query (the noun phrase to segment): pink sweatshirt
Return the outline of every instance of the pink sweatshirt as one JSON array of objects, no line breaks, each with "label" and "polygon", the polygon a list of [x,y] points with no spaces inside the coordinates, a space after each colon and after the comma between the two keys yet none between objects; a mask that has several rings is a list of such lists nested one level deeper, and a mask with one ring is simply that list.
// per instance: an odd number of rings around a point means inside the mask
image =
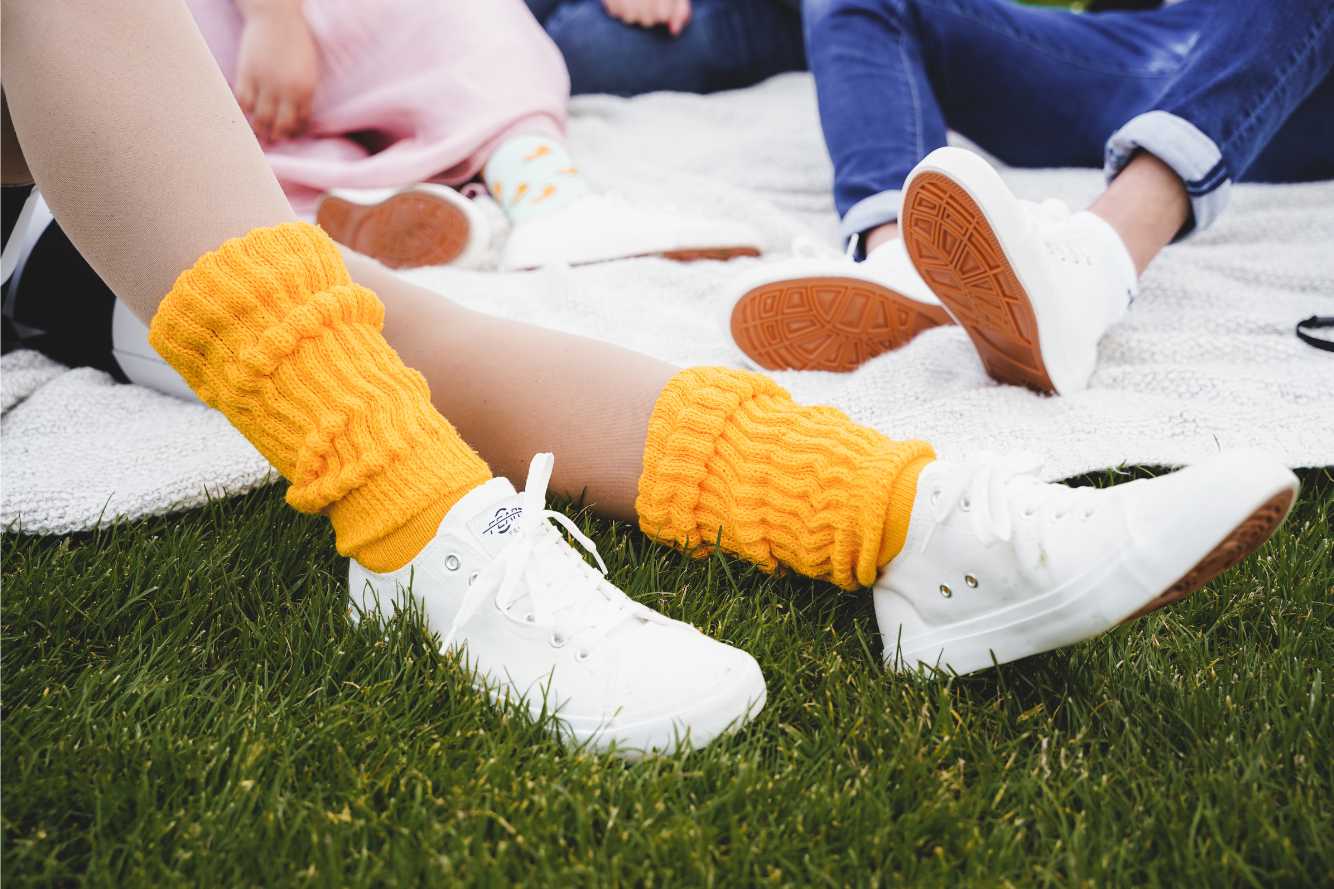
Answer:
[{"label": "pink sweatshirt", "polygon": [[[430,179],[458,185],[474,177],[497,145],[512,134],[562,135],[570,84],[562,57],[521,0],[305,0],[304,13],[320,54],[321,74],[306,135],[264,147],[267,157],[297,212],[310,213],[319,194],[332,188],[392,187]],[[243,21],[232,0],[187,0],[199,27],[229,83],[235,88],[236,66]]]}]

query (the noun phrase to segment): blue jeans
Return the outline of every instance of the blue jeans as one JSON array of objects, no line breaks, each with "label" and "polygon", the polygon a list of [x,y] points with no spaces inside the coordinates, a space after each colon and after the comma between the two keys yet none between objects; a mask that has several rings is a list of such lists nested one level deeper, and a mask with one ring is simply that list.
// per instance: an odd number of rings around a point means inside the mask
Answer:
[{"label": "blue jeans", "polygon": [[692,0],[692,17],[681,35],[672,38],[665,27],[645,28],[623,23],[607,14],[600,0],[526,0],[528,6],[563,53],[569,70],[572,94],[603,93],[626,96],[661,90],[704,93],[747,86],[785,71],[804,70],[806,66],[799,12],[778,0]]},{"label": "blue jeans", "polygon": [[1302,181],[1334,177],[1334,6],[1330,0],[1190,0],[1155,11],[1081,15],[996,0],[806,0],[803,7],[808,55],[816,79],[822,128],[835,170],[835,198],[847,238],[897,218],[902,184],[915,164],[945,141],[948,126],[1010,166],[1103,166],[1110,181],[1139,149],[1155,154],[1180,176],[1192,201],[1193,219],[1182,233],[1211,224],[1225,206],[1231,181]]}]

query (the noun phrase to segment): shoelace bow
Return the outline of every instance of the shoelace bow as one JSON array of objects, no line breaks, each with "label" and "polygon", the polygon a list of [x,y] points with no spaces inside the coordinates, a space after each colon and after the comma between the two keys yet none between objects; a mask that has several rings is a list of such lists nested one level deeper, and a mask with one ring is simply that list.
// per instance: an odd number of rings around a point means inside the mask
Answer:
[{"label": "shoelace bow", "polygon": [[[656,621],[657,613],[632,600],[604,579],[607,569],[595,545],[565,514],[545,509],[545,496],[554,463],[553,454],[537,454],[532,461],[521,501],[522,513],[512,540],[471,583],[442,645],[449,650],[461,629],[484,602],[493,597],[498,607],[504,612],[527,593],[532,602],[533,623],[553,625],[557,614],[568,614],[569,624],[582,624],[560,644],[576,639],[589,646],[631,617]],[[595,558],[602,576],[597,576],[550,524],[553,520]]]}]

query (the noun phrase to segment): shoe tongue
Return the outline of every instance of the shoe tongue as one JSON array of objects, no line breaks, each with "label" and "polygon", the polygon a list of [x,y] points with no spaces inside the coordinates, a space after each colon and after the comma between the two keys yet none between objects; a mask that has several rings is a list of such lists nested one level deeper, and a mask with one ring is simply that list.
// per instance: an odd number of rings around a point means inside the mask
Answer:
[{"label": "shoe tongue", "polygon": [[493,556],[499,553],[517,533],[519,521],[523,511],[521,496],[505,478],[494,478],[470,492],[451,509],[449,518],[462,523],[466,530],[466,534],[473,539],[478,547]]}]

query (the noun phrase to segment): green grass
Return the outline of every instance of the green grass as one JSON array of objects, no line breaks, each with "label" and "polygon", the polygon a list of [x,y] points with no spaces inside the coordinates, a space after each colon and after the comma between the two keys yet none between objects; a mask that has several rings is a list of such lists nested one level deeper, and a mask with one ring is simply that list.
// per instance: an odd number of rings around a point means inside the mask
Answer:
[{"label": "green grass", "polygon": [[623,526],[587,519],[617,581],[635,597],[754,653],[769,679],[769,706],[751,727],[700,752],[630,765],[606,756],[564,751],[524,714],[493,710],[410,621],[395,622],[387,639],[346,620],[344,571],[322,522],[289,512],[275,488],[183,515],[62,539],[3,536],[3,881],[6,887],[83,883],[103,885],[629,885],[1328,885],[1334,878],[1331,763],[1334,614],[1334,476],[1311,472],[1295,515],[1259,555],[1182,604],[1083,645],[947,684],[886,675],[869,598],[790,578],[772,578],[721,556],[694,563]]}]

